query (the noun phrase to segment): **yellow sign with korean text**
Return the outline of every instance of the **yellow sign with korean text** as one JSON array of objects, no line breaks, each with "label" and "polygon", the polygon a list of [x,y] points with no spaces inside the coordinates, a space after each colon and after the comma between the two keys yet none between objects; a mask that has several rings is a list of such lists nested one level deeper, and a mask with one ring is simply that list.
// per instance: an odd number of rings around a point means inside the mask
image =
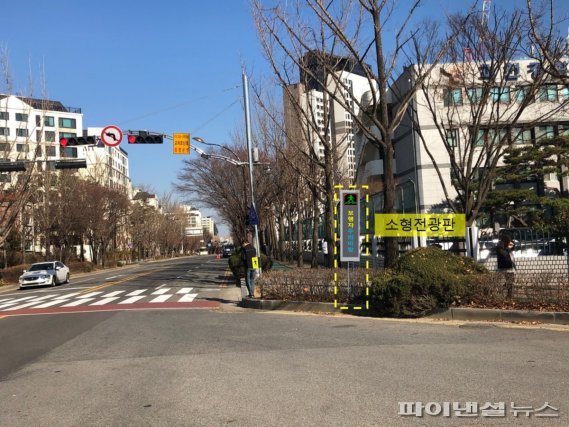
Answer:
[{"label": "yellow sign with korean text", "polygon": [[375,235],[386,237],[411,237],[415,236],[434,237],[464,237],[466,229],[466,222],[464,214],[375,214]]},{"label": "yellow sign with korean text", "polygon": [[190,133],[173,133],[173,154],[190,154]]}]

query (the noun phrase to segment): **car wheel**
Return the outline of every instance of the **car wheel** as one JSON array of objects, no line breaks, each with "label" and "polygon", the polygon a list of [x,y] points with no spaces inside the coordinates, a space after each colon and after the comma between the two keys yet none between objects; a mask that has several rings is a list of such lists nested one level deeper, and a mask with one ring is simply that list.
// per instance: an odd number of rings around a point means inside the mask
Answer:
[{"label": "car wheel", "polygon": [[70,280],[70,276],[69,273],[67,273],[65,282],[63,283],[68,284]]}]

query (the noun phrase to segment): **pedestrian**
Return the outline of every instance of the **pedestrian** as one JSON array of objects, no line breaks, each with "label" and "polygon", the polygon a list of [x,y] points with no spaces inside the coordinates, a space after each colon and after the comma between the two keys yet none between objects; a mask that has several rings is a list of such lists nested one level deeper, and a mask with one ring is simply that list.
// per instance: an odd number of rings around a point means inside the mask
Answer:
[{"label": "pedestrian", "polygon": [[322,244],[322,250],[324,262],[324,266],[325,268],[329,268],[328,251],[328,244],[326,239],[323,239]]},{"label": "pedestrian", "polygon": [[500,238],[496,248],[497,262],[497,271],[503,274],[505,281],[504,287],[506,291],[507,297],[511,299],[513,294],[513,289],[515,278],[515,270],[516,268],[513,253],[514,243],[508,235],[502,235]]},{"label": "pedestrian", "polygon": [[254,298],[254,284],[256,269],[258,267],[258,263],[256,249],[245,239],[242,244],[241,255],[241,259],[246,271],[245,274],[245,280],[247,288],[249,294],[248,297],[250,298]]}]

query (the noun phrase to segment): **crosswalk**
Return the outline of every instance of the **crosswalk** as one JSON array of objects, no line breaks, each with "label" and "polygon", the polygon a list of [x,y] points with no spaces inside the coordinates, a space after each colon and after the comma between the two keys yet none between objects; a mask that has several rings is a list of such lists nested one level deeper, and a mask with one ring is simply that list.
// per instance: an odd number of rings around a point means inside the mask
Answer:
[{"label": "crosswalk", "polygon": [[76,292],[57,294],[55,293],[47,295],[37,296],[26,296],[22,297],[18,296],[10,298],[0,298],[0,312],[8,312],[23,309],[39,309],[59,307],[67,308],[72,307],[87,306],[98,307],[113,304],[118,304],[124,306],[147,303],[151,304],[168,303],[177,302],[182,303],[193,302],[198,295],[197,293],[192,293],[193,288],[189,287],[181,288],[175,288],[159,287],[161,288],[140,289],[130,292],[127,290],[118,290],[109,292],[101,291],[95,291],[86,293]]}]

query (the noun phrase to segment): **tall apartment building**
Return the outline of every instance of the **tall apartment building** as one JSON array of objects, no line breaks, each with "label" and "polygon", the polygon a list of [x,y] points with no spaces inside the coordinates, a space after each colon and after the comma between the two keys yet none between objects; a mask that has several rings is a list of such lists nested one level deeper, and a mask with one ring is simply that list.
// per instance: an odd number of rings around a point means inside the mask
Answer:
[{"label": "tall apartment building", "polygon": [[202,229],[206,232],[213,236],[215,235],[215,224],[213,218],[209,217],[202,217]]},{"label": "tall apartment building", "polygon": [[[352,112],[358,113],[358,106],[353,102],[354,98],[360,99],[364,92],[369,91],[369,84],[362,69],[355,62],[348,58],[329,55],[327,64],[322,63],[322,57],[317,55],[313,52],[308,52],[303,58],[304,68],[300,68],[300,83],[289,85],[285,91],[284,101],[285,123],[289,140],[302,141],[307,145],[312,144],[314,151],[321,159],[324,155],[324,147],[322,140],[327,136],[328,140],[336,147],[336,157],[338,161],[338,168],[343,176],[350,179],[355,178],[356,162],[354,139],[354,125]],[[336,73],[336,78],[344,83],[340,85],[329,76],[326,90],[321,84],[325,78],[325,72],[331,69]],[[295,105],[300,105],[316,128],[299,118]],[[344,99],[349,109],[344,108],[340,103],[330,98],[325,90],[331,91],[337,95],[339,99]],[[328,104],[329,121],[325,115],[325,104]]]},{"label": "tall apartment building", "polygon": [[[445,203],[445,197],[441,183],[432,161],[420,137],[421,133],[429,150],[436,161],[451,198],[456,197],[456,192],[452,184],[454,174],[446,144],[457,157],[463,154],[468,145],[474,143],[474,154],[485,156],[485,150],[492,146],[492,141],[502,140],[510,144],[526,144],[544,137],[559,135],[569,135],[569,110],[566,105],[569,98],[569,88],[554,78],[544,80],[544,84],[533,88],[535,93],[527,93],[535,78],[535,64],[531,59],[513,61],[502,68],[499,84],[489,88],[488,97],[489,108],[480,116],[481,124],[472,127],[472,111],[481,103],[482,86],[490,81],[484,64],[464,63],[442,64],[434,69],[426,82],[427,90],[416,92],[412,102],[415,120],[407,115],[395,133],[395,170],[398,187],[398,210],[409,212],[435,212]],[[375,209],[382,209],[381,197],[383,168],[380,153],[359,131],[356,137],[358,165],[356,183],[369,185],[378,192],[375,198]],[[408,92],[413,76],[413,68],[407,68],[396,81],[392,89],[400,93]],[[545,186],[559,189],[560,185],[556,174],[546,176]],[[519,105],[525,99],[530,99],[529,104],[518,117]],[[568,177],[564,176],[564,188],[568,188]],[[484,173],[483,163],[478,172]]]}]

